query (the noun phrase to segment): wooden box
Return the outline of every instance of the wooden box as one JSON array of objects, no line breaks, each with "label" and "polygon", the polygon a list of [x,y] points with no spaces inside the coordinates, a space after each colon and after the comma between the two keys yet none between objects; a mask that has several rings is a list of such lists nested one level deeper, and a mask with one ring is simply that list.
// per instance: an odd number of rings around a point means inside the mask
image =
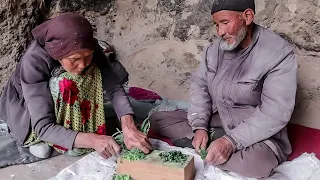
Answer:
[{"label": "wooden box", "polygon": [[135,180],[193,180],[195,175],[195,171],[194,158],[193,156],[189,156],[184,164],[177,163],[163,162],[159,155],[162,151],[155,150],[148,155],[145,160],[130,161],[125,159],[122,159],[120,156],[117,160],[117,167],[116,172],[119,174],[126,174],[131,176]]}]

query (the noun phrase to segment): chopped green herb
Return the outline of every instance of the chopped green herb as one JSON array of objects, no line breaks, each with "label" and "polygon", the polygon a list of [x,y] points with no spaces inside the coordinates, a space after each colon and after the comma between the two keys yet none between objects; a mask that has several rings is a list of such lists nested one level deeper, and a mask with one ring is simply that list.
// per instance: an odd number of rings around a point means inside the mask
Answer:
[{"label": "chopped green herb", "polygon": [[201,149],[200,151],[200,155],[203,160],[205,159],[207,155],[207,151],[205,149]]},{"label": "chopped green herb", "polygon": [[114,175],[112,178],[112,180],[133,180],[129,175],[123,174],[125,175]]},{"label": "chopped green herb", "polygon": [[131,150],[125,150],[122,155],[121,157],[124,159],[126,159],[130,161],[142,160],[146,158],[146,155],[143,153],[144,152],[138,149],[134,148]]},{"label": "chopped green herb", "polygon": [[180,151],[172,151],[168,152],[163,152],[159,154],[160,157],[163,161],[164,162],[179,163],[184,164],[186,161],[188,156],[184,154]]}]

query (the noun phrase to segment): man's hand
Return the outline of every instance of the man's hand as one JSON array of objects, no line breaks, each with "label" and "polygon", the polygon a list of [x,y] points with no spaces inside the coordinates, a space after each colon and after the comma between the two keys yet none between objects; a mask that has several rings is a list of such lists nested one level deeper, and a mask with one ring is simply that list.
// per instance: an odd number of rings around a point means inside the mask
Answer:
[{"label": "man's hand", "polygon": [[129,150],[135,148],[139,149],[145,153],[146,154],[148,154],[152,148],[151,144],[148,139],[147,136],[148,135],[141,132],[141,131],[137,129],[133,119],[131,115],[126,115],[121,118],[122,129],[124,137],[124,142],[126,146]]},{"label": "man's hand", "polygon": [[229,158],[233,151],[233,147],[231,142],[227,139],[224,137],[222,137],[212,142],[207,150],[208,153],[205,159],[205,163],[206,162],[209,164],[215,165],[219,165],[225,163]]},{"label": "man's hand", "polygon": [[204,130],[196,130],[194,138],[192,142],[192,144],[194,147],[197,153],[201,153],[200,152],[201,149],[205,149],[207,148],[208,138],[208,132]]},{"label": "man's hand", "polygon": [[119,154],[121,149],[121,148],[113,138],[114,137],[102,135],[94,135],[93,140],[93,148],[96,150],[99,155],[106,159],[115,155]]}]

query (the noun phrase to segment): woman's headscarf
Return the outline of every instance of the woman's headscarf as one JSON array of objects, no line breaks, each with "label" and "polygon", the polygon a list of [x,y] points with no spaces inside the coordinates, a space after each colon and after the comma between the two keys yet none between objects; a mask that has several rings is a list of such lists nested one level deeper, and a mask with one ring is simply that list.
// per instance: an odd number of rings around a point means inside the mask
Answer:
[{"label": "woman's headscarf", "polygon": [[32,30],[32,33],[34,37],[45,49],[52,58],[58,60],[66,57],[78,51],[83,49],[87,49],[94,50],[94,43],[93,30],[91,25],[89,21],[84,17],[80,15],[73,13],[67,12],[69,13],[64,13],[54,18],[43,23]]}]

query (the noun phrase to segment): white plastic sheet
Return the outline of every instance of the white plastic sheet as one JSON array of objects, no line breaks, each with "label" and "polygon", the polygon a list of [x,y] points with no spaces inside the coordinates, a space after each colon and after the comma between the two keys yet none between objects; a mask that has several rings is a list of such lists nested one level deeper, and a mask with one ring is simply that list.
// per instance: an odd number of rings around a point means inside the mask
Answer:
[{"label": "white plastic sheet", "polygon": [[[99,156],[96,152],[92,152],[94,153],[89,154],[73,164],[63,170],[56,176],[50,179],[51,180],[111,180],[115,172],[116,166],[116,157],[105,160]],[[270,180],[320,180],[320,161],[316,158],[314,154],[308,154],[306,153],[292,161],[284,163],[277,168],[275,174],[268,178]],[[173,147],[164,142],[159,140],[151,139],[151,142],[156,149],[164,150],[168,151],[173,150],[179,150],[184,153],[192,155],[195,157],[195,161],[196,173],[195,180],[253,180],[231,173],[227,173],[219,169],[212,166],[205,166],[199,155],[196,154],[193,149]]]}]

